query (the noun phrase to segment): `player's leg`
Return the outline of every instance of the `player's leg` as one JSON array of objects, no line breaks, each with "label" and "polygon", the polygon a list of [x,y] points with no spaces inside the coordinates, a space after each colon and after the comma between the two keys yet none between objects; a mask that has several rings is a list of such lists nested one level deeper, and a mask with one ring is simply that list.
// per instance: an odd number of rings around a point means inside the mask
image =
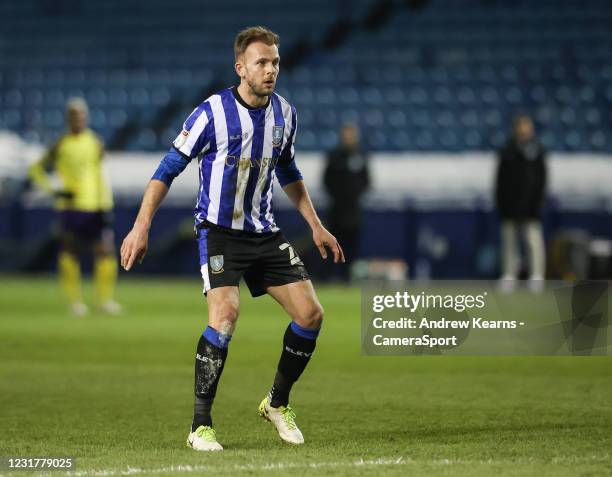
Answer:
[{"label": "player's leg", "polygon": [[239,315],[239,291],[237,286],[227,286],[210,290],[207,295],[208,309],[208,325],[200,337],[197,346],[195,365],[195,398],[194,415],[192,431],[201,425],[212,426],[211,408],[215,397],[217,388],[227,357],[229,344]]},{"label": "player's leg", "polygon": [[71,242],[64,240],[58,256],[58,265],[59,279],[65,294],[70,302],[72,312],[77,316],[83,316],[88,313],[88,308],[82,300],[81,283],[81,274],[79,256],[78,252]]},{"label": "player's leg", "polygon": [[228,352],[228,348],[239,314],[239,290],[237,286],[224,286],[207,291],[208,313],[208,324],[198,341],[195,360],[194,411],[191,432],[188,437],[188,445],[197,450],[222,450],[221,446],[217,443],[211,413],[212,408],[220,378],[224,368]]},{"label": "player's leg", "polygon": [[314,288],[310,280],[291,283],[286,285],[268,287],[267,291],[285,310],[292,319],[285,332],[283,342],[283,349],[279,361],[276,376],[271,391],[271,403],[272,407],[286,406],[289,401],[289,394],[293,385],[299,378],[305,369],[315,349],[316,342],[323,319],[323,309],[317,298]]},{"label": "player's leg", "polygon": [[498,284],[499,290],[503,293],[510,293],[514,291],[518,277],[520,264],[520,259],[517,236],[518,234],[518,222],[513,220],[504,220],[501,226],[501,246],[502,274]]},{"label": "player's leg", "polygon": [[83,302],[82,298],[81,285],[80,253],[79,244],[76,234],[76,218],[71,211],[61,211],[59,217],[61,230],[60,249],[58,256],[58,268],[59,280],[63,290],[69,301],[73,313],[77,316],[83,316],[88,313],[88,308]]},{"label": "player's leg", "polygon": [[[114,244],[114,236],[113,231],[109,224],[102,223],[93,225],[99,227],[99,231],[96,230],[94,234],[93,250],[94,256],[94,280],[96,293],[99,307],[104,312],[111,314],[119,314],[121,311],[121,306],[113,299],[114,291],[117,279],[118,267]],[[103,220],[100,215],[99,221]]]},{"label": "player's leg", "polygon": [[511,220],[507,220],[502,223],[501,233],[502,237],[502,279],[509,280],[516,280],[518,277],[519,266],[520,262],[518,249],[517,234],[517,223]]},{"label": "player's leg", "polygon": [[545,248],[541,224],[539,221],[533,220],[525,223],[523,231],[527,247],[529,262],[529,285],[532,290],[537,292],[542,290],[544,286],[545,270]]},{"label": "player's leg", "polygon": [[219,381],[226,362],[230,340],[239,314],[239,291],[238,284],[254,253],[233,235],[213,227],[198,229],[197,234],[201,270],[208,307],[208,325],[199,338],[197,345],[195,363],[195,390],[194,416],[190,433],[188,437],[188,445],[196,450],[223,450],[217,442],[212,420],[211,411]]},{"label": "player's leg", "polygon": [[295,422],[295,415],[289,405],[289,395],[294,384],[303,373],[310,360],[315,349],[317,339],[323,318],[323,309],[316,296],[315,290],[310,280],[305,280],[278,286],[271,286],[267,288],[268,293],[282,306],[292,319],[285,332],[283,340],[283,347],[272,387],[269,394],[260,405],[260,413],[274,423],[282,439],[293,444],[300,444],[305,441]]}]

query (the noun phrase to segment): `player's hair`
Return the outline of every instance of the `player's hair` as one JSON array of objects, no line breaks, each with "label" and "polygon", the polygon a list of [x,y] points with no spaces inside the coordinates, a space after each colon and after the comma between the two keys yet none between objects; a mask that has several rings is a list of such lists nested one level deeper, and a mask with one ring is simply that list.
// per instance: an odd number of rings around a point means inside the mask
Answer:
[{"label": "player's hair", "polygon": [[279,36],[267,28],[262,26],[251,26],[253,27],[248,27],[239,32],[236,37],[234,43],[234,50],[236,59],[245,52],[247,48],[251,43],[259,41],[271,46],[274,45],[279,46]]},{"label": "player's hair", "polygon": [[70,97],[66,103],[65,110],[67,112],[74,110],[81,110],[88,114],[88,107],[87,103],[83,98],[79,97]]}]

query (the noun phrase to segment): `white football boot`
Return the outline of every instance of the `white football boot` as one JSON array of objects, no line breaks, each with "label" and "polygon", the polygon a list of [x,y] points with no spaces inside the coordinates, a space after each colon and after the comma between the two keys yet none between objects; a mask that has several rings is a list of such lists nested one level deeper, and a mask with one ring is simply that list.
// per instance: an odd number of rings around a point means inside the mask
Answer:
[{"label": "white football boot", "polygon": [[81,302],[75,302],[71,303],[71,311],[73,315],[80,318],[86,316],[89,312],[89,308],[85,303]]},{"label": "white football boot", "polygon": [[99,311],[106,314],[113,316],[117,316],[121,314],[123,310],[122,306],[117,302],[113,300],[108,300],[99,305]]},{"label": "white football boot", "polygon": [[276,408],[270,406],[270,399],[267,395],[260,404],[259,407],[259,415],[273,424],[276,428],[281,439],[286,442],[297,445],[304,443],[304,438],[295,421],[296,415],[289,405]]},{"label": "white football boot", "polygon": [[196,430],[188,435],[187,442],[187,446],[198,451],[220,451],[224,449],[217,441],[215,430],[209,426],[199,426]]}]

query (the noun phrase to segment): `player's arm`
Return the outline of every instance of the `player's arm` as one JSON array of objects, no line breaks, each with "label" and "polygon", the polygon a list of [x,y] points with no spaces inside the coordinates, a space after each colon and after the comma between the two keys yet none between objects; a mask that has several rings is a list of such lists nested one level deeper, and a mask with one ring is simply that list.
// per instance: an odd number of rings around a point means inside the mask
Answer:
[{"label": "player's arm", "polygon": [[311,228],[313,235],[313,240],[320,252],[322,258],[327,259],[327,252],[325,247],[329,247],[333,254],[335,263],[341,261],[345,261],[343,252],[337,240],[322,224],[315,210],[300,172],[295,161],[295,152],[294,145],[297,128],[297,114],[295,108],[292,106],[292,126],[289,138],[279,157],[275,170],[276,175],[284,191]]},{"label": "player's arm", "polygon": [[188,165],[190,158],[182,155],[173,147],[163,159],[148,185],[145,191],[138,214],[132,229],[125,238],[122,244],[120,252],[122,266],[127,272],[137,260],[140,264],[147,253],[149,232],[154,215],[165,197],[173,181]]},{"label": "player's arm", "polygon": [[149,230],[155,213],[166,195],[173,181],[186,167],[192,159],[208,149],[210,144],[210,132],[207,126],[210,107],[205,101],[193,111],[184,123],[182,131],[173,142],[173,146],[163,159],[148,185],[145,191],[139,212],[132,229],[125,238],[121,247],[121,264],[125,270],[129,271],[135,262],[142,262],[147,251]]},{"label": "player's arm", "polygon": [[500,149],[497,153],[497,169],[496,173],[494,191],[496,204],[498,208],[501,208],[504,201],[505,189],[503,183],[507,175],[507,171],[508,161],[504,160],[506,153],[505,149]]},{"label": "player's arm", "polygon": [[542,147],[536,161],[536,169],[537,191],[535,201],[541,208],[545,200],[547,181],[546,153]]},{"label": "player's arm", "polygon": [[334,263],[345,261],[342,249],[335,237],[323,226],[315,210],[305,184],[303,180],[299,179],[286,184],[282,187],[284,191],[311,228],[313,235],[313,240],[320,252],[321,256],[325,259],[327,258],[327,251],[325,247],[329,248],[333,254],[334,259]]},{"label": "player's arm", "polygon": [[48,173],[54,168],[57,156],[56,153],[57,149],[57,145],[54,145],[47,150],[42,158],[30,166],[28,174],[32,182],[41,190],[53,196],[56,192],[53,187]]},{"label": "player's arm", "polygon": [[105,151],[105,146],[104,141],[100,138],[96,136],[98,141],[98,149],[99,159],[101,162],[104,158],[106,150]]}]

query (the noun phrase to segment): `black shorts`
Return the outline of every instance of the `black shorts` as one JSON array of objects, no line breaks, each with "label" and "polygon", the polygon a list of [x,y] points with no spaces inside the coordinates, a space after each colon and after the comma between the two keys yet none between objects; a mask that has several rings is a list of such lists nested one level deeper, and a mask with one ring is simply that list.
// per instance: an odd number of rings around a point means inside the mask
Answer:
[{"label": "black shorts", "polygon": [[90,212],[75,210],[63,210],[59,212],[59,218],[61,233],[64,238],[74,240],[80,243],[88,243],[98,241],[105,241],[110,240],[111,244],[113,240],[112,220],[110,213],[101,211],[94,212]]},{"label": "black shorts", "polygon": [[205,295],[210,289],[225,286],[238,286],[241,278],[244,279],[253,297],[264,295],[268,286],[277,286],[310,279],[304,264],[281,232],[267,233],[256,233],[233,230],[210,224],[206,224],[197,229],[200,263]]}]

